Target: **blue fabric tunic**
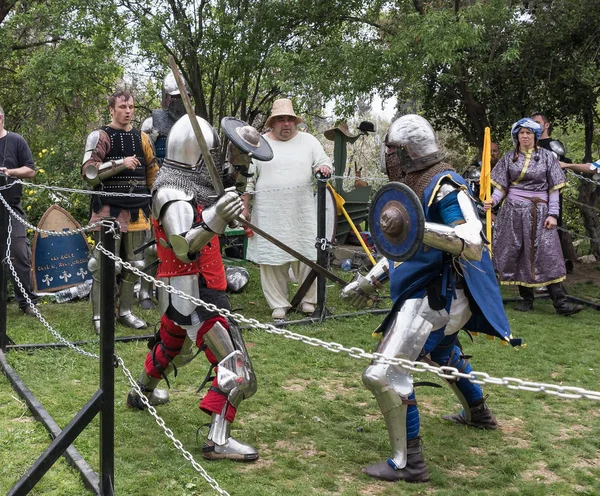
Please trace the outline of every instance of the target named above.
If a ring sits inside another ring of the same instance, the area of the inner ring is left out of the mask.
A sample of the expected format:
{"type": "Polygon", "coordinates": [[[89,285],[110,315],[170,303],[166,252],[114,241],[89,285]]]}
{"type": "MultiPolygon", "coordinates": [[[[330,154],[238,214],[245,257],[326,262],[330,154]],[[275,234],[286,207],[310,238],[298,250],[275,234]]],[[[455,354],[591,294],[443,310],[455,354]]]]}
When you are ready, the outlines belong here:
{"type": "MultiPolygon", "coordinates": [[[[377,332],[385,332],[393,320],[395,314],[407,299],[421,298],[425,295],[427,287],[441,277],[442,281],[442,296],[446,296],[446,310],[450,308],[454,286],[457,281],[461,282],[469,299],[473,315],[464,327],[468,331],[484,333],[501,339],[513,345],[521,345],[521,340],[512,338],[509,324],[504,310],[501,296],[487,246],[484,250],[481,261],[468,261],[423,244],[417,253],[409,260],[402,263],[396,263],[390,260],[390,291],[394,304],[392,309],[379,328],[377,332]]],[[[449,180],[470,194],[467,184],[460,175],[452,171],[445,171],[433,177],[429,185],[425,188],[422,203],[426,221],[437,223],[443,222],[433,200],[438,189],[443,180],[449,180]]]]}

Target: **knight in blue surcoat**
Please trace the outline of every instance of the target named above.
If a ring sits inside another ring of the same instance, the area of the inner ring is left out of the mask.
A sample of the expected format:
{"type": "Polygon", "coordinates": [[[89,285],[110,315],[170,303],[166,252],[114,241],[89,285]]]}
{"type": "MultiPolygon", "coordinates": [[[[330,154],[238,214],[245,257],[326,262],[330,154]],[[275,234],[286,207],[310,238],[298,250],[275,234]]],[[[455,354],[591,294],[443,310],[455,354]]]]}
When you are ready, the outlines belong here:
{"type": "MultiPolygon", "coordinates": [[[[458,341],[459,330],[488,334],[514,346],[521,343],[512,336],[474,200],[465,179],[444,162],[433,129],[427,120],[417,115],[405,115],[393,122],[386,135],[383,169],[391,179],[405,184],[413,190],[422,204],[424,216],[424,238],[416,253],[403,263],[382,258],[366,276],[359,275],[342,290],[342,297],[358,307],[364,306],[381,285],[389,280],[393,307],[376,332],[383,336],[375,352],[387,358],[401,358],[454,368],[467,375],[473,370],[458,341]]],[[[397,365],[374,362],[362,374],[363,383],[374,394],[383,415],[390,438],[392,454],[388,459],[364,468],[363,472],[376,478],[390,481],[425,482],[430,477],[422,452],[419,414],[410,371],[397,365]]],[[[465,378],[446,380],[464,408],[460,413],[443,416],[445,420],[482,429],[497,429],[498,423],[486,403],[481,387],[465,378]]],[[[389,221],[394,212],[376,212],[389,221]]]]}

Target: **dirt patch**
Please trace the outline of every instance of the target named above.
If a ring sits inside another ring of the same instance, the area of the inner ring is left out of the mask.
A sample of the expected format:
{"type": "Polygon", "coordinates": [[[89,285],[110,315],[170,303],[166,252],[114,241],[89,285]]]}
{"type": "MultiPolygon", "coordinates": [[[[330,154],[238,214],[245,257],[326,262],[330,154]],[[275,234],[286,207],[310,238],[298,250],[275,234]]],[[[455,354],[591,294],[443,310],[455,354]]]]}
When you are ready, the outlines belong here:
{"type": "Polygon", "coordinates": [[[310,444],[294,444],[284,440],[280,440],[275,443],[275,447],[276,451],[281,452],[292,452],[300,456],[309,457],[316,456],[319,452],[314,445],[310,444]]]}
{"type": "Polygon", "coordinates": [[[324,395],[325,399],[330,400],[335,400],[339,394],[343,395],[347,393],[352,391],[352,388],[345,386],[346,379],[341,378],[329,378],[321,382],[321,387],[324,391],[324,395]]]}
{"type": "Polygon", "coordinates": [[[507,441],[507,445],[521,449],[524,448],[529,448],[531,444],[530,436],[524,429],[524,423],[522,419],[515,417],[513,418],[499,421],[499,427],[505,441],[507,441]]]}
{"type": "Polygon", "coordinates": [[[452,467],[452,469],[448,471],[449,475],[451,474],[453,477],[461,479],[466,478],[475,479],[481,474],[482,467],[478,466],[471,466],[467,467],[467,466],[463,464],[459,464],[452,467]]]}
{"type": "Polygon", "coordinates": [[[522,478],[529,481],[534,480],[541,483],[546,484],[550,484],[562,481],[563,480],[553,472],[549,470],[545,462],[536,462],[531,470],[524,471],[522,474],[522,478]]]}
{"type": "Polygon", "coordinates": [[[440,401],[438,401],[438,398],[428,398],[421,395],[417,400],[419,409],[421,413],[436,417],[449,413],[440,407],[440,401]]]}
{"type": "Polygon", "coordinates": [[[306,384],[304,383],[300,383],[291,381],[287,381],[282,387],[283,390],[294,392],[300,392],[305,390],[306,388],[306,384]]]}
{"type": "Polygon", "coordinates": [[[471,447],[470,450],[472,453],[476,455],[481,457],[486,456],[487,452],[485,449],[477,447],[471,447]]]}
{"type": "Polygon", "coordinates": [[[33,418],[32,417],[22,416],[21,417],[15,418],[12,419],[12,422],[23,423],[28,423],[33,422],[33,418]]]}
{"type": "MultiPolygon", "coordinates": [[[[574,425],[564,426],[560,428],[559,432],[555,439],[562,442],[563,441],[574,438],[580,438],[587,437],[592,430],[590,427],[576,424],[574,425]]],[[[558,443],[554,443],[555,445],[558,443]]]]}
{"type": "Polygon", "coordinates": [[[600,270],[597,270],[598,266],[598,263],[586,264],[578,262],[575,262],[573,272],[567,275],[565,286],[569,287],[570,285],[574,285],[580,283],[586,284],[587,283],[592,283],[597,286],[600,286],[600,270]]]}
{"type": "Polygon", "coordinates": [[[592,469],[597,470],[595,469],[600,469],[600,456],[595,457],[597,458],[589,459],[584,459],[582,458],[576,461],[573,465],[575,467],[589,470],[592,469]]]}

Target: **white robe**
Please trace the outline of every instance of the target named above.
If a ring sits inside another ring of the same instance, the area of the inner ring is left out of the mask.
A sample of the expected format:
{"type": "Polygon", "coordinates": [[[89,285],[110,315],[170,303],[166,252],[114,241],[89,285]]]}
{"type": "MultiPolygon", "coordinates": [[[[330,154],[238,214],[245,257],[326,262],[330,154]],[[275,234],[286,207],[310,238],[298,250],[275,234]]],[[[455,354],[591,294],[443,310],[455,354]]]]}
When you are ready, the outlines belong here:
{"type": "MultiPolygon", "coordinates": [[[[273,160],[266,162],[254,160],[249,171],[255,175],[248,180],[247,192],[255,191],[251,213],[251,221],[257,226],[311,260],[316,261],[317,251],[315,247],[317,228],[317,214],[312,184],[315,168],[322,165],[331,167],[331,163],[318,140],[308,133],[298,132],[295,137],[287,141],[277,141],[265,136],[274,152],[273,160]]],[[[280,265],[296,260],[293,256],[277,247],[256,233],[248,240],[247,259],[263,265],[280,265]]]]}

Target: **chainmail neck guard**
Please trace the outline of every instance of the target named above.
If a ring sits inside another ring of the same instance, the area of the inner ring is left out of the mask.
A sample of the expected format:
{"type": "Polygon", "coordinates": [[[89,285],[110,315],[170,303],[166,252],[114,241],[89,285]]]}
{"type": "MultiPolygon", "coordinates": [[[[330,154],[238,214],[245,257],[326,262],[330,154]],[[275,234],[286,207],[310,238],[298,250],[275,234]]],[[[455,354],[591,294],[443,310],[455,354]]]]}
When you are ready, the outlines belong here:
{"type": "Polygon", "coordinates": [[[400,167],[398,155],[394,153],[386,155],[386,167],[389,179],[393,181],[404,183],[412,189],[422,202],[423,200],[423,194],[425,189],[428,185],[433,177],[438,174],[445,171],[454,171],[452,166],[444,162],[439,162],[426,169],[412,172],[406,172],[400,167]]]}
{"type": "Polygon", "coordinates": [[[211,181],[206,167],[203,163],[199,168],[194,170],[169,164],[164,164],[157,174],[152,190],[152,194],[159,189],[165,187],[179,190],[193,196],[196,202],[204,207],[210,205],[217,199],[217,194],[211,181]]]}

